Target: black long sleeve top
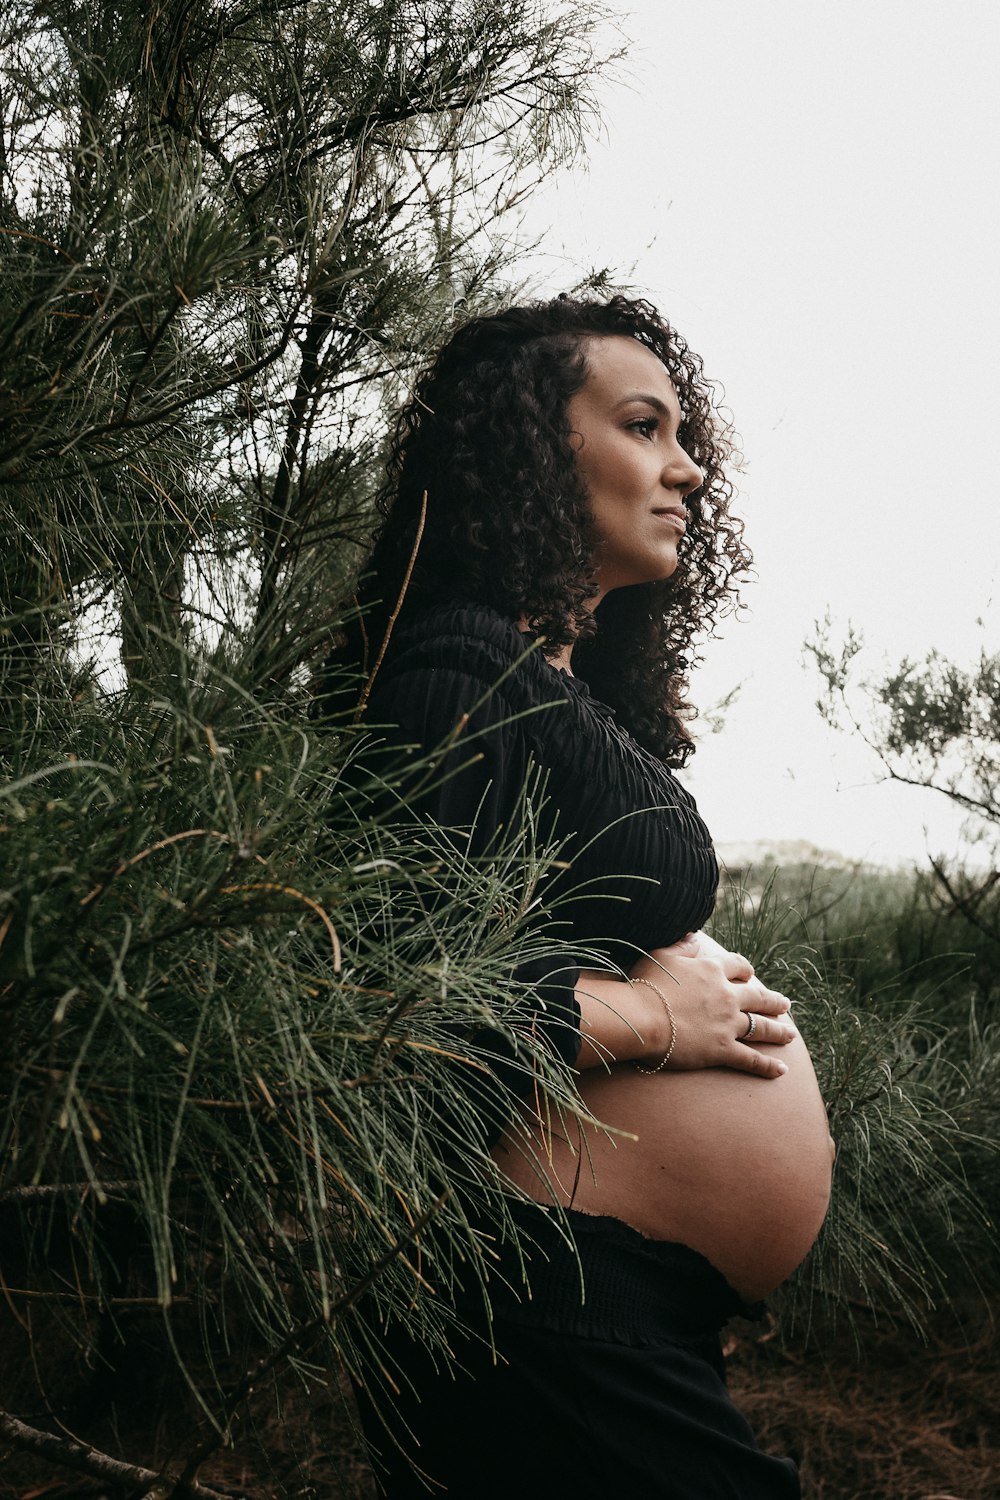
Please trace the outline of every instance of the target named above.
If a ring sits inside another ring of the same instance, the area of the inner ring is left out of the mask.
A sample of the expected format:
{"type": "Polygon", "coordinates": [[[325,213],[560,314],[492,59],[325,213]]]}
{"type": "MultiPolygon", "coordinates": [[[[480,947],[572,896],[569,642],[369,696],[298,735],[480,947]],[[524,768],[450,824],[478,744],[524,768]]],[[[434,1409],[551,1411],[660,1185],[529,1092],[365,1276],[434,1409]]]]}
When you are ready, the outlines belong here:
{"type": "MultiPolygon", "coordinates": [[[[411,745],[430,752],[454,735],[442,768],[416,804],[474,856],[483,854],[518,814],[526,781],[540,774],[542,798],[535,800],[538,836],[560,841],[559,868],[548,876],[544,902],[553,937],[562,949],[627,970],[644,951],[673,942],[704,924],[714,904],[719,870],[710,837],[690,795],[657,757],[638,745],[581,680],[553,666],[513,623],[485,605],[448,605],[416,614],[397,628],[369,699],[367,719],[398,750],[411,745]]],[[[532,1019],[553,1050],[572,1065],[579,1049],[578,967],[541,963],[517,974],[531,986],[538,1008],[532,1019]]]]}

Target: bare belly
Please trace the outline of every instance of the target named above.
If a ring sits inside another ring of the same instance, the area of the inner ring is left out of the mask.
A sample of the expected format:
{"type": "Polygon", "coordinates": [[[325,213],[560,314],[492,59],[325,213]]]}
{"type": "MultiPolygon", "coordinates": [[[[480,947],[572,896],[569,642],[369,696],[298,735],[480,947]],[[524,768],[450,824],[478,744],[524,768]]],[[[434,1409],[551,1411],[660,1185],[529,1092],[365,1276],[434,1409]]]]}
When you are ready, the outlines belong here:
{"type": "Polygon", "coordinates": [[[557,1202],[587,1213],[615,1216],[652,1238],[682,1242],[704,1254],[745,1298],[752,1301],[772,1291],[802,1261],[817,1236],[829,1203],[833,1155],[826,1114],[806,1045],[798,1037],[779,1052],[790,1068],[782,1078],[765,1081],[724,1068],[648,1076],[625,1064],[609,1074],[592,1070],[582,1076],[580,1093],[597,1120],[635,1139],[570,1122],[547,1129],[526,1113],[524,1129],[511,1128],[493,1152],[507,1178],[539,1202],[557,1202]]]}

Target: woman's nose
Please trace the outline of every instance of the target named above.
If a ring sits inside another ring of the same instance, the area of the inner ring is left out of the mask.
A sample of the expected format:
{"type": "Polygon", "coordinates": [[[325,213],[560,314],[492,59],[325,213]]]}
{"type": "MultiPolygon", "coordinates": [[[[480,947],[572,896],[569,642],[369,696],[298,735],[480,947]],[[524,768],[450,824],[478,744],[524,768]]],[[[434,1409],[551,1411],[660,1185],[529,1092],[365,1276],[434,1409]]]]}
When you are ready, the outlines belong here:
{"type": "Polygon", "coordinates": [[[670,456],[664,468],[663,481],[666,486],[681,491],[685,498],[704,484],[704,472],[700,467],[678,443],[670,456]]]}

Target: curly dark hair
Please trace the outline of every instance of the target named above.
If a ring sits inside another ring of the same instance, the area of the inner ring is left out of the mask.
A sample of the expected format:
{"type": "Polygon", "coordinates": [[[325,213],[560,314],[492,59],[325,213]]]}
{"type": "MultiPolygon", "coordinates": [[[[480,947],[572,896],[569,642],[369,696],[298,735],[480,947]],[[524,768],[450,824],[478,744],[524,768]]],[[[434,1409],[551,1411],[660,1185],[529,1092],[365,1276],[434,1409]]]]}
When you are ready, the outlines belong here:
{"type": "Polygon", "coordinates": [[[397,420],[384,483],[376,500],[384,517],[363,575],[359,616],[348,629],[347,657],[369,671],[402,590],[427,496],[424,528],[404,597],[404,613],[451,600],[487,604],[542,635],[547,656],[574,642],[573,667],[639,741],[672,765],[683,764],[694,746],[685,722],[692,714],[685,697],[693,636],[711,629],[721,607],[736,596],[736,578],[749,569],[750,557],[742,542],[742,524],[728,513],[733,490],[725,470],[735,451],[732,428],[717,410],[700,360],[648,302],[616,296],[607,301],[563,296],[512,307],[461,325],[418,379],[397,420]],[[597,591],[592,565],[597,543],[570,433],[567,405],[586,380],[588,340],[611,335],[631,336],[658,356],[675,386],[683,416],[677,439],[704,473],[704,483],[685,499],[690,518],[673,577],[609,592],[596,612],[587,606],[597,591]]]}

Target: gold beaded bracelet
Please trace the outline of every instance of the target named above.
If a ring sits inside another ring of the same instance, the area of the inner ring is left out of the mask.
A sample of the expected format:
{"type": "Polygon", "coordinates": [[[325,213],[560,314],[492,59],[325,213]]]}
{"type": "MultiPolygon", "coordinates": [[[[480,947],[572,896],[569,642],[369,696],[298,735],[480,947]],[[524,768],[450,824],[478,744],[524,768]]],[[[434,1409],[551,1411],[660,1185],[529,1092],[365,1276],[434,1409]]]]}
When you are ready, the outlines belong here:
{"type": "Polygon", "coordinates": [[[671,1028],[669,1045],[663,1057],[655,1067],[648,1067],[644,1065],[637,1059],[633,1059],[633,1066],[639,1071],[648,1075],[658,1074],[666,1065],[670,1059],[673,1052],[677,1038],[677,1029],[675,1017],[669,1001],[661,989],[651,980],[643,978],[628,981],[634,985],[644,984],[653,990],[659,997],[664,1007],[671,1028]]]}

